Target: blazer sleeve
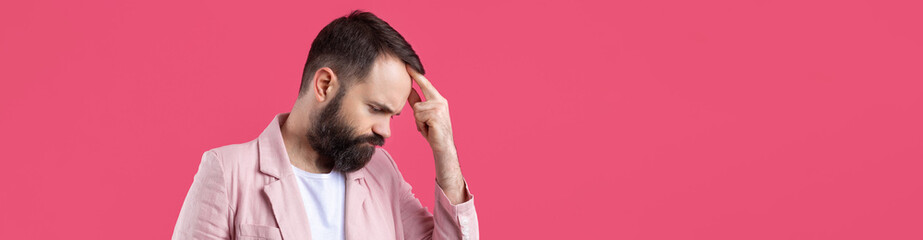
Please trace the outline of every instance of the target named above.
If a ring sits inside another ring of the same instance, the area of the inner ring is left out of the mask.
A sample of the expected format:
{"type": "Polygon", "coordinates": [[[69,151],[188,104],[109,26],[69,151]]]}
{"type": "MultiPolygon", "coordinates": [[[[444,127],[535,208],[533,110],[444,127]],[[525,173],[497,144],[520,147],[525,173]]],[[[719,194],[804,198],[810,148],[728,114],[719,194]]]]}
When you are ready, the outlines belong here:
{"type": "Polygon", "coordinates": [[[198,171],[195,176],[184,202],[174,229],[172,239],[230,239],[229,216],[229,202],[226,182],[224,178],[224,171],[216,153],[208,150],[203,156],[198,171]]]}
{"type": "Polygon", "coordinates": [[[468,199],[461,203],[453,205],[439,185],[435,184],[435,208],[432,215],[413,194],[411,185],[405,181],[390,155],[386,153],[398,177],[397,181],[399,185],[398,198],[404,237],[406,239],[423,239],[446,240],[452,239],[475,240],[479,239],[478,223],[473,196],[465,183],[468,199]]]}

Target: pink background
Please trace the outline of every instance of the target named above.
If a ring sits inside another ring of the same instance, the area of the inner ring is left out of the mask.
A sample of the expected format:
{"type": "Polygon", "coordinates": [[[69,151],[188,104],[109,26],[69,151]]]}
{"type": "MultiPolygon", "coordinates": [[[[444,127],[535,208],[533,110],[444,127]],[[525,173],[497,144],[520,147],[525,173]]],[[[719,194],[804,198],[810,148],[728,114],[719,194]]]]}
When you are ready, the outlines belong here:
{"type": "MultiPolygon", "coordinates": [[[[492,239],[923,239],[923,18],[919,1],[511,1],[430,2],[328,1],[13,1],[0,2],[0,239],[168,239],[202,153],[210,148],[253,140],[277,113],[291,110],[309,44],[324,25],[355,8],[370,10],[388,21],[408,39],[422,57],[429,77],[450,103],[463,170],[477,201],[482,238],[492,239]]],[[[392,122],[393,136],[386,145],[425,205],[433,205],[433,162],[426,142],[414,129],[412,115],[403,115],[392,122]]]]}

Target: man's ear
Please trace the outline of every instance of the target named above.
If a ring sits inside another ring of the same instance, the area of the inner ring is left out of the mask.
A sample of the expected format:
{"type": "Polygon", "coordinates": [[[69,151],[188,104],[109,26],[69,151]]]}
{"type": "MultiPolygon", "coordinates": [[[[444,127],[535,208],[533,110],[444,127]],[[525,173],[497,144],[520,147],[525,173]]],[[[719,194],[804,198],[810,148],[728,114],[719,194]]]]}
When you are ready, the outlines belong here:
{"type": "Polygon", "coordinates": [[[329,98],[334,97],[332,95],[337,88],[339,84],[336,74],[328,67],[322,67],[315,72],[313,79],[313,86],[312,90],[314,91],[317,102],[322,102],[329,98]]]}

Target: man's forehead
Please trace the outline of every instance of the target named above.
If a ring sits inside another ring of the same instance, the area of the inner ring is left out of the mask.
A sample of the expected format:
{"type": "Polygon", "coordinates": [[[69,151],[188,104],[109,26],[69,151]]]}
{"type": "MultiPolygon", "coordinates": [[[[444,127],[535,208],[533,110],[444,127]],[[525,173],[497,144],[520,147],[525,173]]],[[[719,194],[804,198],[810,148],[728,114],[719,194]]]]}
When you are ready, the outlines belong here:
{"type": "Polygon", "coordinates": [[[385,104],[393,109],[398,110],[401,108],[406,100],[412,86],[412,80],[406,70],[405,65],[401,60],[387,55],[383,55],[376,60],[364,83],[366,90],[364,95],[371,101],[377,101],[382,104],[385,104]]]}
{"type": "Polygon", "coordinates": [[[370,80],[380,80],[376,82],[392,85],[405,86],[409,89],[411,85],[411,79],[406,69],[406,64],[401,60],[389,54],[383,54],[376,59],[370,72],[370,80]]]}

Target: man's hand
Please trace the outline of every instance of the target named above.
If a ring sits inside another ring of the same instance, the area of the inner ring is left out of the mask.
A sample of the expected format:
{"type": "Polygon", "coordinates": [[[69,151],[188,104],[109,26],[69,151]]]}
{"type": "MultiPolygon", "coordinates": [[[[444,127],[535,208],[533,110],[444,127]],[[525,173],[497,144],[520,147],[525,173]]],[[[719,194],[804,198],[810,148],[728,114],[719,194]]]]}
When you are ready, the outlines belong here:
{"type": "Polygon", "coordinates": [[[407,65],[407,70],[412,79],[417,83],[426,99],[423,101],[417,91],[412,88],[407,100],[413,109],[418,131],[424,136],[432,148],[435,160],[437,184],[441,187],[453,205],[467,200],[465,185],[460,169],[451,126],[448,103],[425,77],[407,65]]]}
{"type": "Polygon", "coordinates": [[[441,150],[447,150],[454,147],[454,143],[448,106],[447,102],[424,76],[418,73],[407,65],[408,72],[423,92],[427,101],[423,101],[415,89],[411,89],[411,92],[408,98],[409,103],[413,109],[418,131],[422,133],[434,151],[441,150]]]}

